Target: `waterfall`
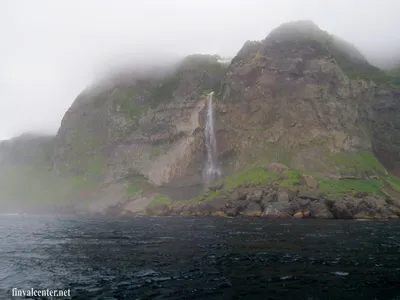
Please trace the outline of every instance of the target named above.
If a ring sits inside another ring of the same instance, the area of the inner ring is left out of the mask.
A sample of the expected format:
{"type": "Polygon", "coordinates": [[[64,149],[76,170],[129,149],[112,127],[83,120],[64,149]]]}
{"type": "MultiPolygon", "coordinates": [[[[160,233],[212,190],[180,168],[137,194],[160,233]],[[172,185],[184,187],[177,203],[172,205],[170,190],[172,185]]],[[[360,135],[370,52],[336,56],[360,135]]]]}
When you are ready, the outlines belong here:
{"type": "Polygon", "coordinates": [[[207,154],[207,158],[206,163],[203,174],[205,183],[208,184],[215,180],[220,179],[221,173],[218,162],[217,155],[217,145],[215,131],[214,119],[213,98],[213,91],[208,95],[207,104],[207,112],[205,122],[205,145],[207,154]]]}

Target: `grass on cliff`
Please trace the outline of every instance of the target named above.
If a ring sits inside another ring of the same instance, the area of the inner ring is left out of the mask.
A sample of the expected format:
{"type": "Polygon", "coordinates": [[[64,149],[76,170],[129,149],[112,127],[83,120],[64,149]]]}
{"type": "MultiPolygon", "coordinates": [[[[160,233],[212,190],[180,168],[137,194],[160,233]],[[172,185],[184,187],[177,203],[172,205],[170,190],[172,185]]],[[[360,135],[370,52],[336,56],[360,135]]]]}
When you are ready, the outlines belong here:
{"type": "Polygon", "coordinates": [[[365,174],[369,176],[378,174],[379,175],[385,175],[385,168],[381,164],[371,152],[363,152],[361,153],[337,153],[327,158],[326,163],[330,166],[334,167],[341,173],[345,175],[351,175],[349,174],[358,175],[365,174]]]}
{"type": "Polygon", "coordinates": [[[137,103],[137,98],[140,98],[140,96],[143,92],[141,88],[137,86],[132,87],[126,87],[117,89],[113,92],[111,96],[114,102],[115,107],[119,109],[119,111],[127,117],[131,119],[135,119],[141,116],[147,109],[137,103]]]}
{"type": "Polygon", "coordinates": [[[159,82],[156,83],[154,88],[151,89],[150,92],[149,104],[151,108],[155,108],[160,104],[164,102],[173,98],[173,94],[180,84],[181,78],[178,74],[175,74],[167,76],[159,82]]]}
{"type": "Polygon", "coordinates": [[[128,184],[126,190],[127,195],[131,196],[135,196],[143,194],[147,194],[149,192],[153,192],[154,188],[143,175],[134,175],[127,179],[128,180],[128,184]]]}
{"type": "Polygon", "coordinates": [[[339,199],[345,196],[353,197],[357,193],[359,192],[378,196],[383,194],[383,182],[378,179],[323,179],[319,181],[319,188],[323,195],[328,198],[337,198],[339,199]]]}
{"type": "Polygon", "coordinates": [[[388,183],[391,187],[391,188],[395,190],[395,191],[400,193],[400,177],[392,175],[391,174],[388,178],[387,183],[388,181],[388,183]]]}
{"type": "Polygon", "coordinates": [[[171,205],[172,202],[171,201],[167,196],[160,194],[156,194],[152,200],[147,206],[147,208],[150,208],[159,205],[171,205]]]}
{"type": "Polygon", "coordinates": [[[256,168],[251,168],[240,171],[230,176],[228,176],[218,182],[214,183],[217,185],[223,182],[223,188],[219,190],[215,191],[209,191],[208,193],[199,195],[191,200],[191,202],[196,202],[204,200],[209,200],[224,194],[234,189],[247,184],[252,185],[264,184],[266,185],[271,184],[289,188],[295,186],[299,184],[299,176],[301,172],[297,170],[288,170],[283,172],[282,174],[273,172],[269,172],[266,168],[262,167],[254,167],[256,168]]]}
{"type": "MultiPolygon", "coordinates": [[[[307,188],[300,183],[300,175],[308,173],[297,170],[287,170],[281,173],[270,172],[260,166],[255,168],[247,169],[226,177],[222,180],[214,184],[217,185],[223,182],[223,188],[216,191],[208,191],[190,200],[190,202],[207,201],[223,195],[243,185],[249,184],[254,185],[272,185],[294,190],[307,188]]],[[[381,196],[385,195],[384,188],[385,181],[395,190],[400,192],[400,177],[383,175],[379,177],[366,179],[341,179],[315,178],[319,184],[319,189],[324,197],[335,199],[339,199],[345,197],[353,197],[359,192],[375,196],[381,196]]],[[[376,164],[376,161],[372,159],[369,155],[363,155],[354,161],[355,165],[369,166],[371,170],[377,170],[381,171],[381,166],[376,164]]],[[[348,162],[349,156],[343,160],[348,162]]]]}

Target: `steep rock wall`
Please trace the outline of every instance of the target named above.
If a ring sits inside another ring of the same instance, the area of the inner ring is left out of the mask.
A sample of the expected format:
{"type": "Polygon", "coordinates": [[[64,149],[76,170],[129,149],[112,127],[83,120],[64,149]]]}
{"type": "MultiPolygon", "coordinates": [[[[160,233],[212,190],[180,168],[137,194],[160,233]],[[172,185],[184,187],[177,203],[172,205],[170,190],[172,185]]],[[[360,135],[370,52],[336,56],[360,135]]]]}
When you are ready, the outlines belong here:
{"type": "Polygon", "coordinates": [[[231,162],[235,170],[248,166],[277,161],[282,161],[294,168],[323,172],[335,171],[325,162],[326,156],[343,151],[352,152],[371,151],[371,144],[368,119],[370,113],[369,104],[374,98],[374,88],[372,83],[350,80],[343,71],[335,57],[321,42],[313,37],[301,35],[287,37],[286,30],[281,35],[277,29],[261,42],[247,42],[232,61],[224,81],[223,103],[219,117],[225,132],[220,139],[223,144],[228,144],[237,153],[231,162]]]}

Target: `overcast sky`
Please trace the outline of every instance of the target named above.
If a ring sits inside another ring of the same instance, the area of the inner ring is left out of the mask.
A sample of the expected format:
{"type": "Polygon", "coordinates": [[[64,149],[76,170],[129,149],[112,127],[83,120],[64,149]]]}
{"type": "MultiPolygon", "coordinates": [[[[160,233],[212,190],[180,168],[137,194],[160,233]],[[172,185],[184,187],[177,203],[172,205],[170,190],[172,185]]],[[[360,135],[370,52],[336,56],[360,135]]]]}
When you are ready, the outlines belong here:
{"type": "Polygon", "coordinates": [[[352,42],[368,57],[384,56],[388,57],[396,52],[400,53],[400,32],[400,0],[328,0],[278,0],[274,1],[262,0],[198,0],[144,0],[0,0],[0,140],[28,131],[56,133],[65,112],[82,89],[91,82],[94,73],[112,60],[126,58],[144,60],[143,53],[161,51],[183,55],[193,53],[217,53],[224,56],[234,56],[246,40],[260,40],[281,23],[293,20],[310,19],[322,28],[352,42]]]}

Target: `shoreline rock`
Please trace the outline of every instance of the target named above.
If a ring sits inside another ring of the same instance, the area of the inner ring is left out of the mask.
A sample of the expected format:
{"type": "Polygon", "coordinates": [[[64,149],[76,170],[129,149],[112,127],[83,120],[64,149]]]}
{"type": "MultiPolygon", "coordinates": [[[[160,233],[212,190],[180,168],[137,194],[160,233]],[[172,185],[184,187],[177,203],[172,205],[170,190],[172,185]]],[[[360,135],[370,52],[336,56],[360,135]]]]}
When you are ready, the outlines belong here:
{"type": "MultiPolygon", "coordinates": [[[[259,217],[271,219],[382,219],[400,219],[400,200],[367,195],[357,195],[357,197],[345,197],[342,199],[329,199],[324,197],[318,189],[305,189],[298,191],[294,191],[287,188],[283,188],[271,186],[250,186],[245,185],[238,188],[214,199],[195,202],[177,202],[173,203],[166,214],[166,209],[161,210],[163,215],[174,216],[217,216],[240,217],[259,217]]],[[[162,215],[153,211],[150,215],[162,215]]]]}

